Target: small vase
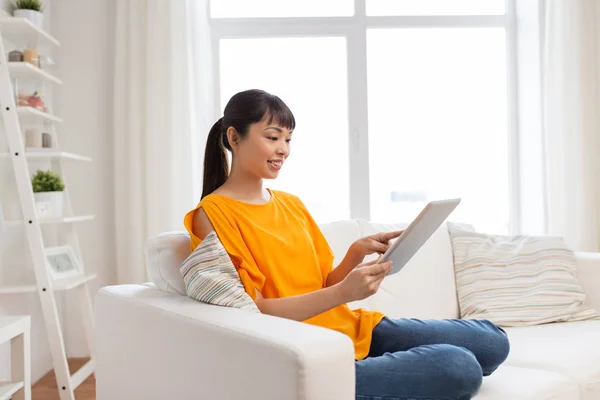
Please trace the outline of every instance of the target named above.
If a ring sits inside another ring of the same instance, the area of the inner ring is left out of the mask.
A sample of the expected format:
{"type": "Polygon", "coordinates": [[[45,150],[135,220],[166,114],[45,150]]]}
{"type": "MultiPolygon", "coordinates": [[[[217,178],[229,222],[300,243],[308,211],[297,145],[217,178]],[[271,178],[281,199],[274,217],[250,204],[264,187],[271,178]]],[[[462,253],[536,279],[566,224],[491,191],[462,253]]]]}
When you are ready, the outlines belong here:
{"type": "Polygon", "coordinates": [[[50,218],[61,218],[63,215],[63,191],[55,191],[53,192],[38,192],[34,193],[34,198],[36,207],[36,211],[39,218],[43,219],[50,218]]]}
{"type": "Polygon", "coordinates": [[[43,133],[41,128],[30,128],[25,131],[25,145],[26,149],[39,149],[43,147],[43,133]]]}
{"type": "Polygon", "coordinates": [[[22,9],[18,9],[13,12],[14,17],[21,18],[25,18],[31,21],[35,25],[42,29],[43,27],[43,13],[34,10],[22,9]]]}

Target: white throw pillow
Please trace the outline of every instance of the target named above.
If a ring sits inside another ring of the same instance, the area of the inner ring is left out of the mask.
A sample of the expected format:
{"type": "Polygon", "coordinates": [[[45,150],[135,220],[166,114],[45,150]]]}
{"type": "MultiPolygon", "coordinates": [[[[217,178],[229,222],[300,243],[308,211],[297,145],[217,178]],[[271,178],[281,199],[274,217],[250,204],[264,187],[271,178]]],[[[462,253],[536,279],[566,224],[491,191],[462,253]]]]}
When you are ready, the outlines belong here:
{"type": "Polygon", "coordinates": [[[179,231],[175,232],[165,232],[148,239],[145,249],[147,273],[150,279],[159,290],[171,293],[175,293],[185,296],[185,286],[179,269],[182,263],[190,254],[190,235],[186,232],[179,231]]]}
{"type": "Polygon", "coordinates": [[[182,264],[180,269],[185,285],[187,296],[206,303],[220,306],[240,308],[251,312],[260,312],[252,299],[246,292],[237,271],[225,249],[214,231],[209,233],[182,264]]]}
{"type": "Polygon", "coordinates": [[[576,263],[575,256],[560,237],[540,236],[514,236],[492,235],[475,232],[470,225],[447,223],[453,250],[456,282],[461,318],[470,319],[488,319],[498,325],[510,327],[539,325],[544,323],[578,321],[600,318],[600,314],[584,305],[585,295],[576,275],[576,263]]]}

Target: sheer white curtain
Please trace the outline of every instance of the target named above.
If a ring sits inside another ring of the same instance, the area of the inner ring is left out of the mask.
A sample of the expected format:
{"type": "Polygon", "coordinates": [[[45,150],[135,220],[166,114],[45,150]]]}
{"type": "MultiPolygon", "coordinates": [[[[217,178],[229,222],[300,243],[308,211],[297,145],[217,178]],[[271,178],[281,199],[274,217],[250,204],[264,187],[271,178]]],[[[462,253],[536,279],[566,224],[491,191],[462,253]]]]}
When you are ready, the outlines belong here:
{"type": "Polygon", "coordinates": [[[600,75],[600,2],[596,0],[546,0],[541,2],[544,28],[543,53],[543,123],[545,146],[546,171],[547,229],[549,234],[562,236],[573,249],[583,251],[600,251],[600,173],[598,160],[600,156],[600,105],[599,101],[600,75]]]}
{"type": "Polygon", "coordinates": [[[197,133],[208,132],[215,117],[212,109],[210,43],[207,13],[207,0],[180,0],[174,1],[140,0],[116,1],[115,93],[114,104],[115,201],[117,260],[117,283],[137,283],[146,281],[144,246],[148,237],[164,231],[183,230],[183,215],[198,201],[201,172],[199,162],[203,144],[197,137],[197,133]]]}

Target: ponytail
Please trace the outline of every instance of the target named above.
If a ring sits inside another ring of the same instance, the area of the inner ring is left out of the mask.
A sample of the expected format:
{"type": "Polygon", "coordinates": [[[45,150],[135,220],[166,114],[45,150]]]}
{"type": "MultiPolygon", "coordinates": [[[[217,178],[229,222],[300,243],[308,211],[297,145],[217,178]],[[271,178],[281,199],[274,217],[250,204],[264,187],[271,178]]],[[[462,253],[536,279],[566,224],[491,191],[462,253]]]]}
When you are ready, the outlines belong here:
{"type": "Polygon", "coordinates": [[[228,154],[224,142],[224,136],[222,118],[214,124],[209,133],[206,145],[204,161],[203,184],[202,198],[210,194],[219,187],[225,183],[229,175],[228,154]]]}

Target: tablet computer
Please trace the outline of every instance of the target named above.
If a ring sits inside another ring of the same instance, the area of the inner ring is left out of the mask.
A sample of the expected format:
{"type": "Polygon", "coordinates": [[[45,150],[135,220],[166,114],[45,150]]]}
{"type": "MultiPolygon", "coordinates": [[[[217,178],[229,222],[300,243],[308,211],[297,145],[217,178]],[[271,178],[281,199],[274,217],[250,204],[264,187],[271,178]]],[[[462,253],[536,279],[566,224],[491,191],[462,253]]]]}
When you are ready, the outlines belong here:
{"type": "Polygon", "coordinates": [[[457,198],[453,199],[439,200],[429,202],[421,212],[403,232],[392,244],[383,256],[376,263],[381,263],[391,259],[393,262],[392,268],[388,275],[399,272],[417,252],[440,226],[458,205],[462,199],[457,198]]]}

